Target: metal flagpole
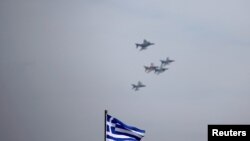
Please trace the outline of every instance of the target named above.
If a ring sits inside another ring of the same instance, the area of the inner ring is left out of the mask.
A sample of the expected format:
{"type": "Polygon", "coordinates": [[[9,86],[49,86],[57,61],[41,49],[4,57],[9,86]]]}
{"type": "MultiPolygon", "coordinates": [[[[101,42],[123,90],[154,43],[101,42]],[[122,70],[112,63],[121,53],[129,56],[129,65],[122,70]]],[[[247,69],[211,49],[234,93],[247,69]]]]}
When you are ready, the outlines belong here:
{"type": "Polygon", "coordinates": [[[104,112],[104,118],[105,116],[104,121],[104,141],[106,141],[106,130],[107,126],[106,125],[107,119],[107,115],[108,111],[106,109],[104,112]]]}

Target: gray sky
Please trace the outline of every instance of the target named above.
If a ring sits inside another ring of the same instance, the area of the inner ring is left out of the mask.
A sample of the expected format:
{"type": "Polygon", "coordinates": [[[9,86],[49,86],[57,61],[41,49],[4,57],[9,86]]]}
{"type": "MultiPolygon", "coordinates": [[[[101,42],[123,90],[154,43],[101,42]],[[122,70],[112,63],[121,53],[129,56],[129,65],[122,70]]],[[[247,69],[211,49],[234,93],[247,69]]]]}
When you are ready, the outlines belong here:
{"type": "Polygon", "coordinates": [[[103,140],[104,109],[108,109],[110,114],[127,123],[146,130],[146,135],[143,141],[162,140],[181,141],[186,140],[198,141],[207,140],[207,124],[250,124],[250,115],[249,111],[250,103],[250,39],[250,26],[249,8],[250,2],[246,0],[188,0],[170,0],[166,1],[154,0],[108,0],[104,1],[82,0],[1,0],[0,5],[0,141],[92,141],[103,140]],[[159,60],[168,57],[177,61],[168,66],[169,70],[159,75],[145,73],[143,66],[151,63],[160,64],[159,60]],[[144,38],[157,44],[140,53],[135,47],[135,42],[141,42],[144,38]],[[131,88],[131,84],[137,82],[139,79],[148,86],[135,93],[131,88]]]}

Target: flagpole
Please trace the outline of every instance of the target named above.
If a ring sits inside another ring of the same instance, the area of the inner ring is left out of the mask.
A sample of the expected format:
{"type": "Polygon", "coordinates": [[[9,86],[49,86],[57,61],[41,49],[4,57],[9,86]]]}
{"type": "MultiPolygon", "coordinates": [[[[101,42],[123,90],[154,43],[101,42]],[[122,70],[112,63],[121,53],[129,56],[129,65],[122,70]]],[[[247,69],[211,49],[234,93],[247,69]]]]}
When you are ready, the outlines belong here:
{"type": "Polygon", "coordinates": [[[104,121],[104,141],[106,141],[106,131],[107,125],[106,127],[107,115],[108,111],[106,109],[104,112],[104,118],[105,116],[104,121]]]}

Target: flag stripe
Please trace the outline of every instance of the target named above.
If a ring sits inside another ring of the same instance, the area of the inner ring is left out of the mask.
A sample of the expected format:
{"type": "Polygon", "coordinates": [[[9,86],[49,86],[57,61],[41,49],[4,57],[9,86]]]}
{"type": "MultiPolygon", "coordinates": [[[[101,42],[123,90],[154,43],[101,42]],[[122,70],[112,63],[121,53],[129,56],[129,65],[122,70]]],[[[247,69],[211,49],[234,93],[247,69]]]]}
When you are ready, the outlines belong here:
{"type": "Polygon", "coordinates": [[[106,134],[113,137],[118,138],[128,138],[128,136],[116,134],[114,134],[111,132],[107,132],[106,134]]]}
{"type": "Polygon", "coordinates": [[[141,140],[139,139],[143,137],[139,137],[132,133],[130,133],[131,131],[124,132],[127,130],[123,131],[122,130],[124,129],[119,130],[118,128],[111,128],[112,133],[118,135],[122,135],[127,136],[133,138],[137,140],[141,140]]]}
{"type": "Polygon", "coordinates": [[[107,135],[107,139],[110,139],[112,141],[138,141],[138,140],[131,138],[117,138],[107,135]]]}
{"type": "Polygon", "coordinates": [[[115,131],[118,132],[123,133],[127,133],[127,134],[135,136],[139,138],[142,138],[144,136],[137,134],[137,133],[126,130],[119,128],[115,128],[115,131]]]}
{"type": "Polygon", "coordinates": [[[140,135],[140,136],[144,136],[145,132],[140,132],[126,128],[125,127],[120,125],[116,125],[116,128],[120,128],[126,130],[128,130],[132,132],[140,135]]]}
{"type": "Polygon", "coordinates": [[[120,125],[119,124],[122,126],[123,126],[128,129],[134,130],[140,132],[145,133],[145,131],[137,128],[135,127],[129,126],[123,123],[119,120],[115,118],[114,118],[112,122],[113,123],[120,125]]]}

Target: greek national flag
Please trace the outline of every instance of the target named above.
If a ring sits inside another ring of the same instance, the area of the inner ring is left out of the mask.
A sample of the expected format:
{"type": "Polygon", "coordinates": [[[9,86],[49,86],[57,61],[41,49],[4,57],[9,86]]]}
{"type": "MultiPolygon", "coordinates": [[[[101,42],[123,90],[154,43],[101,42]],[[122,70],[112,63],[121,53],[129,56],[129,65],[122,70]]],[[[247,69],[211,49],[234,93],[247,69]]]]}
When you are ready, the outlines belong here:
{"type": "Polygon", "coordinates": [[[107,115],[106,128],[106,140],[109,141],[140,141],[143,136],[144,136],[145,132],[145,130],[142,130],[135,127],[130,126],[125,124],[119,120],[109,115],[107,115]]]}

